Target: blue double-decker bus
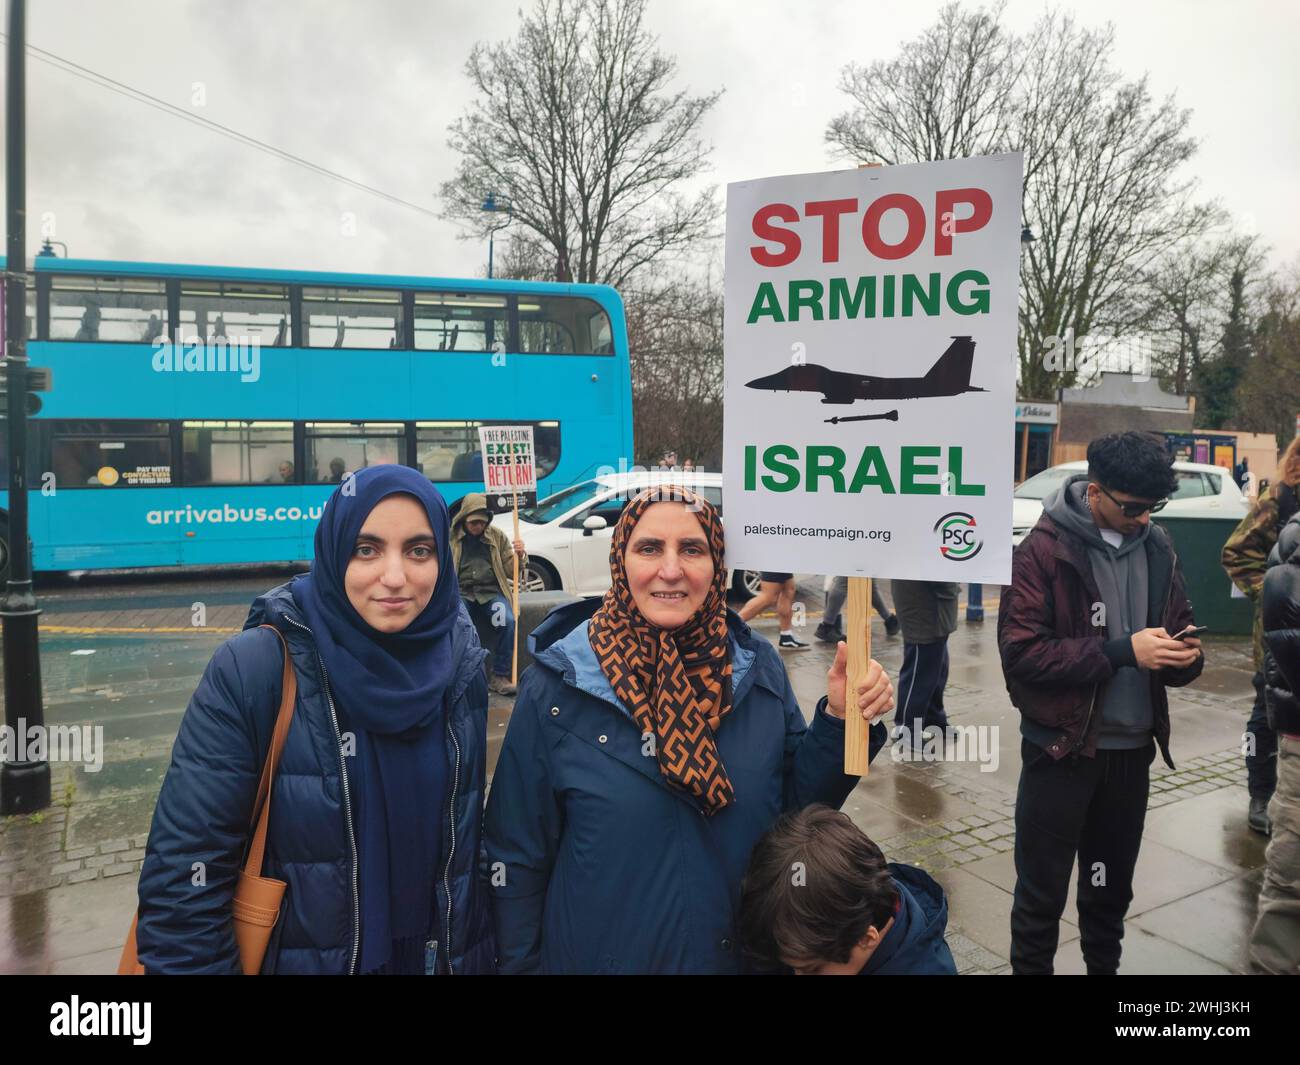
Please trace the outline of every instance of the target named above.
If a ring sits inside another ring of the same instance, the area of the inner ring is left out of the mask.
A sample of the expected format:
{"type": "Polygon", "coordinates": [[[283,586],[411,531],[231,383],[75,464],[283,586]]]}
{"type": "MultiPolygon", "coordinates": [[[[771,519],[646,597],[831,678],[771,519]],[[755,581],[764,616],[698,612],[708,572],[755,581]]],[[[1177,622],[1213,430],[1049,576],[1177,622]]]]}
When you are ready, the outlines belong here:
{"type": "MultiPolygon", "coordinates": [[[[53,387],[29,425],[30,532],[37,571],[308,560],[323,502],[346,473],[379,463],[403,463],[424,472],[452,504],[483,485],[477,428],[485,423],[533,425],[540,496],[578,482],[633,452],[630,372],[623,304],[614,289],[598,286],[76,260],[37,256],[27,310],[30,362],[53,370],[53,387]]],[[[7,492],[0,492],[0,537],[8,549],[7,492]]]]}

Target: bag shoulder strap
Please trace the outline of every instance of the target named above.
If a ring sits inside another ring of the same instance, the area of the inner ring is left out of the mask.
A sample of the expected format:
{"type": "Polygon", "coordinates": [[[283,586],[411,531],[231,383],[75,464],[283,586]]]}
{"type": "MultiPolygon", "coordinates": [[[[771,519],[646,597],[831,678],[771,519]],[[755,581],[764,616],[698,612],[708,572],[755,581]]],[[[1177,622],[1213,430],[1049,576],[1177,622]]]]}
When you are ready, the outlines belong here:
{"type": "Polygon", "coordinates": [[[268,826],[271,790],[292,718],[296,699],[296,678],[289,650],[282,633],[272,625],[265,624],[258,627],[269,629],[275,633],[281,644],[284,655],[281,702],[270,746],[259,784],[252,816],[253,835],[244,871],[255,878],[261,876],[268,826]]]}

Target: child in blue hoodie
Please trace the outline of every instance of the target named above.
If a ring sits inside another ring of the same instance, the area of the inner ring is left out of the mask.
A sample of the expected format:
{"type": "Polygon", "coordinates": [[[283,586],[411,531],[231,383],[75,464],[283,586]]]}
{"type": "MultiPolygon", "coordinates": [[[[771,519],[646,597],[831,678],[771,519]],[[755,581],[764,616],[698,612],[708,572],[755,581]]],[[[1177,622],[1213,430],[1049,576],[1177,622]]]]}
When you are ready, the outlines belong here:
{"type": "Polygon", "coordinates": [[[955,963],[944,938],[948,909],[941,887],[922,869],[886,861],[880,849],[843,813],[819,804],[782,816],[755,846],[741,887],[740,932],[746,951],[762,967],[784,966],[800,975],[956,975],[955,963]]]}

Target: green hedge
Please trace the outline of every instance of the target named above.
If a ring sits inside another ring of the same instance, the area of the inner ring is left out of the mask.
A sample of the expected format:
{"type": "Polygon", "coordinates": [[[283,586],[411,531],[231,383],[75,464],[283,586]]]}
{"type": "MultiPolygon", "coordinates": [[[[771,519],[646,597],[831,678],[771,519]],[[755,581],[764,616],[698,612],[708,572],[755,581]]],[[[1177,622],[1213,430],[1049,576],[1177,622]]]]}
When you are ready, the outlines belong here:
{"type": "Polygon", "coordinates": [[[1253,622],[1253,607],[1249,599],[1231,597],[1232,585],[1220,562],[1222,547],[1238,523],[1234,518],[1186,518],[1157,516],[1158,523],[1166,529],[1172,538],[1182,567],[1197,623],[1209,626],[1212,634],[1250,634],[1253,622]]]}

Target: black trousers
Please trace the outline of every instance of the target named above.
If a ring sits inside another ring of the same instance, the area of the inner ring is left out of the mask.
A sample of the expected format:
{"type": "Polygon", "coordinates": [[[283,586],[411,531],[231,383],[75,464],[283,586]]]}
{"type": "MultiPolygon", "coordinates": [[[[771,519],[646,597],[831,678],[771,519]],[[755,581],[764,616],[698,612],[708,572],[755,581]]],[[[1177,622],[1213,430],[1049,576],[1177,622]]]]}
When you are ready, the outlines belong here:
{"type": "Polygon", "coordinates": [[[1271,799],[1276,786],[1278,739],[1277,733],[1268,725],[1263,674],[1257,670],[1253,678],[1256,696],[1245,731],[1254,738],[1254,754],[1245,756],[1248,778],[1248,791],[1251,798],[1271,799]]]}
{"type": "Polygon", "coordinates": [[[1142,837],[1149,792],[1149,767],[1155,756],[1155,742],[1134,750],[1098,750],[1094,759],[1073,754],[1056,763],[1042,748],[1022,738],[1022,766],[1016,802],[1015,864],[1017,876],[1011,915],[1011,963],[1015,974],[1051,974],[1075,856],[1079,864],[1077,898],[1082,952],[1089,974],[1113,974],[1118,970],[1124,919],[1132,899],[1132,881],[1142,837]]]}

